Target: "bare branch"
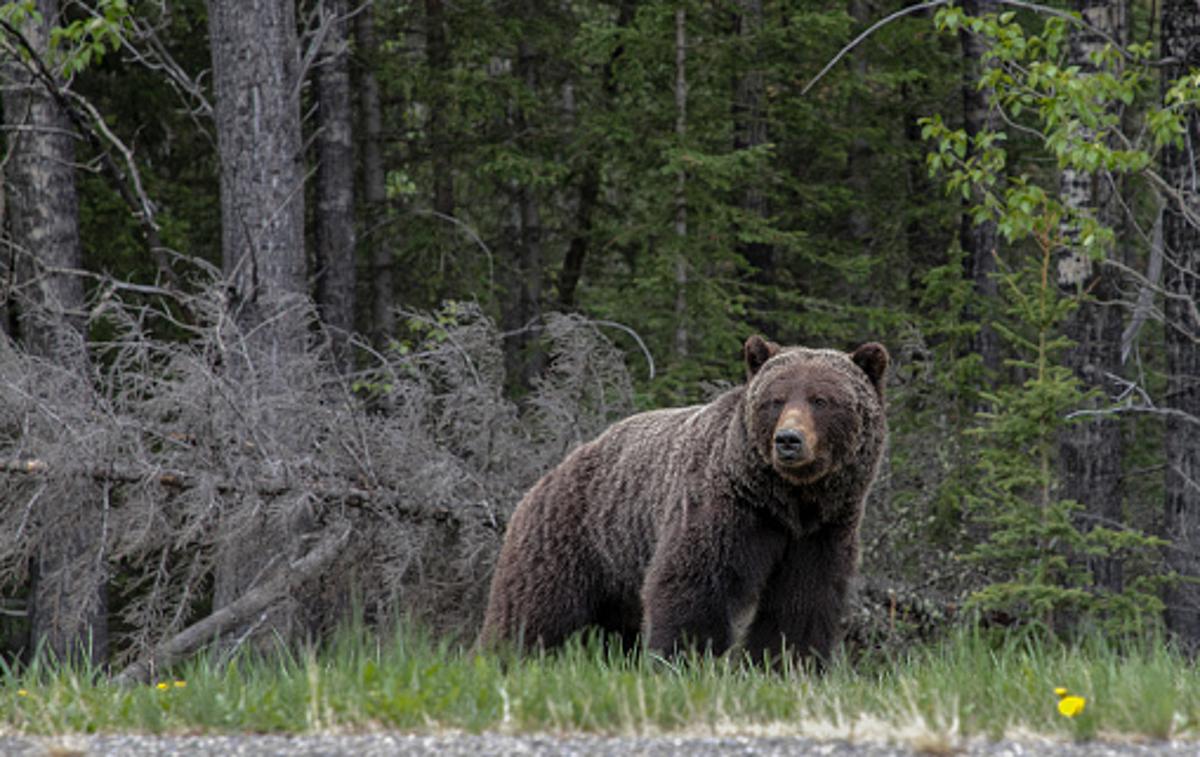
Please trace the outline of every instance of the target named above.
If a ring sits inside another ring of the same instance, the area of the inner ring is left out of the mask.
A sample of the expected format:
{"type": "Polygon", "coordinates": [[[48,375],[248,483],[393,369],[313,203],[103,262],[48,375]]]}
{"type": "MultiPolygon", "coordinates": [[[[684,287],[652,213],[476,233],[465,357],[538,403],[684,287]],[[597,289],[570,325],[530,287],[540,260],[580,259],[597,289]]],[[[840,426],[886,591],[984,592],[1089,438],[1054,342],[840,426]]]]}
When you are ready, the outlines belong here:
{"type": "Polygon", "coordinates": [[[150,655],[129,665],[112,679],[118,685],[148,683],[157,670],[168,667],[182,660],[213,640],[248,623],[252,618],[283,598],[294,588],[314,577],[339,554],[351,535],[352,529],[348,527],[320,542],[303,557],[277,570],[270,579],[254,587],[237,599],[190,626],[170,639],[156,646],[150,655]]]}
{"type": "Polygon", "coordinates": [[[1142,405],[1123,405],[1099,409],[1081,409],[1067,414],[1065,418],[1069,420],[1082,417],[1106,417],[1129,413],[1153,415],[1179,420],[1188,424],[1200,426],[1200,418],[1177,409],[1142,405]]]}
{"type": "Polygon", "coordinates": [[[141,225],[161,275],[170,281],[174,278],[166,257],[155,218],[153,204],[144,191],[137,166],[128,147],[111,131],[96,109],[81,96],[61,84],[23,32],[4,19],[0,19],[0,28],[6,35],[2,46],[11,57],[21,62],[59,106],[98,154],[102,165],[113,181],[114,185],[141,225]],[[125,172],[120,169],[105,146],[106,144],[118,150],[125,159],[125,172]],[[9,43],[10,39],[16,41],[16,49],[9,43]]]}

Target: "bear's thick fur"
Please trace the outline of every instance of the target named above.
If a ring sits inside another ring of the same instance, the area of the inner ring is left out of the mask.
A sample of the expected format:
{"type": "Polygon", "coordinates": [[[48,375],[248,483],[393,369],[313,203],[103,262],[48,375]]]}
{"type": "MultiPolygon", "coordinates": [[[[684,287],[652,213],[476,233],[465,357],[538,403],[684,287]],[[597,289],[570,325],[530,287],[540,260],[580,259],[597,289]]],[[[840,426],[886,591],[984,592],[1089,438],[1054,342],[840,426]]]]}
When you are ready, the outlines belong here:
{"type": "Polygon", "coordinates": [[[885,444],[884,385],[889,356],[881,345],[869,342],[851,353],[802,347],[782,348],[755,335],[743,346],[748,381],[704,405],[642,413],[615,424],[597,439],[578,448],[530,489],[511,519],[494,575],[480,643],[553,647],[582,627],[597,626],[620,634],[631,644],[639,635],[650,650],[668,654],[692,645],[720,654],[738,642],[754,659],[778,661],[785,648],[795,655],[826,657],[839,634],[843,608],[858,559],[858,530],[865,500],[885,444]]]}

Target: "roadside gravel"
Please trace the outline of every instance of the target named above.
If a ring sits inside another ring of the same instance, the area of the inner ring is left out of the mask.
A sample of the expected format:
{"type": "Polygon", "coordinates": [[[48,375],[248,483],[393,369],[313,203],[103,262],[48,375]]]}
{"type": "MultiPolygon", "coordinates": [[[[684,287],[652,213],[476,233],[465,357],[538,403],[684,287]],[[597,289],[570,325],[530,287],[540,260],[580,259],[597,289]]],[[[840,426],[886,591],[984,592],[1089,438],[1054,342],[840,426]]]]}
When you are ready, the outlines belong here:
{"type": "Polygon", "coordinates": [[[186,755],[190,757],[224,757],[268,755],[282,757],[373,757],[387,755],[446,755],[450,757],[479,757],[483,755],[599,755],[606,756],[643,755],[650,757],[669,755],[757,756],[814,755],[877,757],[904,757],[935,754],[955,754],[994,757],[1022,757],[1026,755],[1047,755],[1116,757],[1137,756],[1171,757],[1200,754],[1200,744],[1193,742],[1159,742],[1139,744],[1093,742],[1073,743],[1042,741],[978,741],[930,744],[919,747],[866,742],[826,741],[795,737],[624,737],[474,734],[424,734],[375,733],[371,734],[172,736],[125,735],[70,736],[45,738],[0,736],[0,755],[19,757],[60,757],[114,755],[186,755]]]}

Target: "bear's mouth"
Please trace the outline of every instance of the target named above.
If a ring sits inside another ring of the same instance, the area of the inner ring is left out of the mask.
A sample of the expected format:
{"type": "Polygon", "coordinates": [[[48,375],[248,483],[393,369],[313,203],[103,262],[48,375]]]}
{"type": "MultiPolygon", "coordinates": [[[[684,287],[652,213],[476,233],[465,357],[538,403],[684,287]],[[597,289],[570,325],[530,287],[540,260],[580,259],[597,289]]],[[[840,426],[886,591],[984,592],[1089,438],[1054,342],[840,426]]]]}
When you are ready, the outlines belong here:
{"type": "Polygon", "coordinates": [[[805,484],[810,483],[822,477],[827,472],[828,466],[827,461],[816,455],[811,455],[796,459],[788,459],[777,454],[772,454],[773,467],[780,476],[792,483],[799,484],[805,484]]]}

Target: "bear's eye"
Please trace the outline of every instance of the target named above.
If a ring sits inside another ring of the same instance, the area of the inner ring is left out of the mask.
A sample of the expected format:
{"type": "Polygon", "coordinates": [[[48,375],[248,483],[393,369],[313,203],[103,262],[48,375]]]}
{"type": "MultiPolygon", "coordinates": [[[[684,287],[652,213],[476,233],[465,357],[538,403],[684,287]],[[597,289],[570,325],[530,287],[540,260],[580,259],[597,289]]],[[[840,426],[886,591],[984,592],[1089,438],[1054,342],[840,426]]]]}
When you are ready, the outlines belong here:
{"type": "Polygon", "coordinates": [[[829,405],[829,401],[824,397],[812,397],[811,402],[812,406],[819,409],[825,408],[829,405]]]}

